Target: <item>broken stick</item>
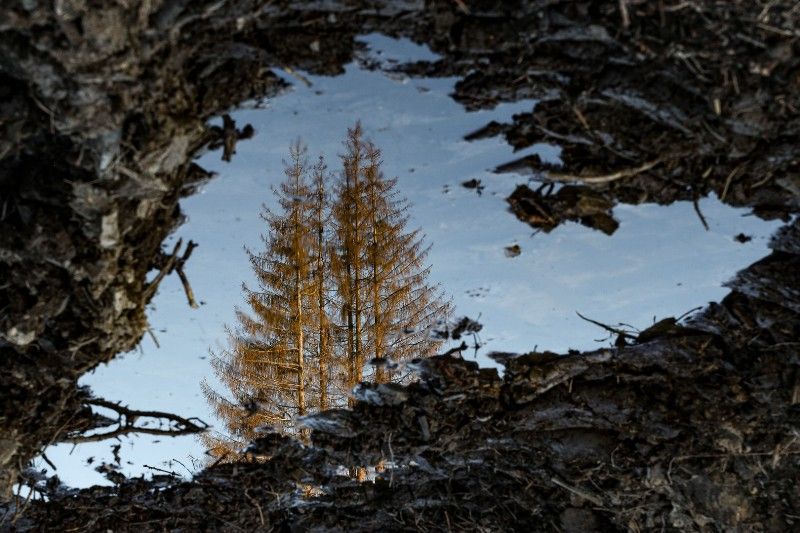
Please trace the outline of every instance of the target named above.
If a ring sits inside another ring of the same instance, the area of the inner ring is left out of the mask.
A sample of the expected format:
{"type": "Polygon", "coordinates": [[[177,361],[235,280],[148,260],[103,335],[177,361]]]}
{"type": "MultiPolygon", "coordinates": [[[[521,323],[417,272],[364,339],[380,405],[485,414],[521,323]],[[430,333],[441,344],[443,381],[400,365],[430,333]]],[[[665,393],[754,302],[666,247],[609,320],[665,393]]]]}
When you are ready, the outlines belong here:
{"type": "Polygon", "coordinates": [[[602,184],[637,175],[650,169],[661,163],[664,159],[660,158],[655,160],[645,163],[637,167],[619,170],[619,171],[604,175],[584,176],[553,172],[547,172],[546,177],[549,181],[564,182],[580,182],[586,184],[602,184]]]}

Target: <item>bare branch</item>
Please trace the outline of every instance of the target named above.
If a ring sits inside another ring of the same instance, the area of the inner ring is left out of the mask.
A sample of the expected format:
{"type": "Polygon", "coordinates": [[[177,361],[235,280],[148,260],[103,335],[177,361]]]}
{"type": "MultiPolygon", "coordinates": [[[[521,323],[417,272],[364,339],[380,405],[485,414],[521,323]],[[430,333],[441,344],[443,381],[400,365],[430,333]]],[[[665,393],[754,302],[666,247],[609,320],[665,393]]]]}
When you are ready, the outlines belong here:
{"type": "Polygon", "coordinates": [[[87,435],[85,430],[77,433],[69,434],[59,441],[74,443],[96,442],[136,433],[141,434],[168,436],[177,436],[201,433],[210,426],[198,418],[185,418],[174,414],[158,411],[150,411],[134,410],[120,404],[97,398],[85,399],[86,404],[111,410],[117,413],[116,429],[87,435]],[[148,427],[136,423],[143,418],[161,421],[160,427],[148,427]],[[163,422],[167,424],[166,428],[162,427],[163,422]]]}

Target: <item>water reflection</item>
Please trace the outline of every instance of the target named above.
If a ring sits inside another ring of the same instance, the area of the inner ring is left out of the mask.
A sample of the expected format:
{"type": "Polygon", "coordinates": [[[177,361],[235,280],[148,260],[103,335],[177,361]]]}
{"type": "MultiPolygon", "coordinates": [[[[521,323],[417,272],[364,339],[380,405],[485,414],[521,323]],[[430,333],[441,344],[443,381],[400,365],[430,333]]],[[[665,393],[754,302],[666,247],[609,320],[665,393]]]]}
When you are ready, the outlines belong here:
{"type": "Polygon", "coordinates": [[[430,270],[424,262],[429,250],[418,230],[408,230],[407,202],[396,192],[396,179],[387,179],[382,172],[380,149],[364,138],[360,124],[348,130],[339,178],[332,179],[322,156],[312,168],[300,140],[292,144],[283,182],[275,189],[278,209],[263,209],[262,218],[269,231],[262,237],[264,248],[261,252],[247,251],[258,287],[243,287],[249,311],[237,311],[237,327],[228,331],[228,348],[212,356],[212,366],[227,395],[203,381],[203,393],[227,429],[227,435],[219,432],[203,437],[212,458],[235,459],[265,426],[306,439],[308,430],[296,427],[297,418],[349,402],[348,393],[364,379],[380,383],[404,379],[390,370],[397,365],[375,364],[366,367],[366,360],[398,362],[435,353],[443,340],[431,333],[435,325],[446,320],[449,306],[427,279],[430,270]]]}
{"type": "MultiPolygon", "coordinates": [[[[216,421],[198,385],[204,377],[215,390],[225,393],[227,387],[210,375],[208,347],[219,353],[230,347],[222,324],[234,322],[232,309],[242,303],[241,280],[256,288],[258,283],[241,245],[260,251],[264,246],[258,236],[266,230],[258,214],[262,202],[279,209],[268,189],[280,181],[288,143],[299,136],[330,161],[340,151],[345,126],[361,116],[366,133],[383,149],[385,174],[401,178],[396,188],[411,200],[412,227],[421,227],[435,244],[427,258],[431,282],[442,284],[459,314],[479,319],[482,348],[476,357],[482,366],[497,364],[485,356],[490,351],[519,352],[537,348],[561,352],[571,349],[589,350],[612,343],[601,328],[577,317],[576,312],[611,325],[623,321],[645,330],[655,317],[677,316],[710,300],[720,300],[728,291],[721,285],[740,268],[767,254],[766,238],[780,223],[763,221],[708,197],[698,201],[711,229],[705,232],[690,201],[667,206],[618,204],[613,213],[620,226],[611,237],[571,221],[532,238],[533,229],[508,212],[507,198],[526,177],[490,171],[516,155],[501,138],[466,141],[462,137],[491,121],[508,122],[515,113],[531,112],[533,101],[497,105],[495,109],[468,113],[450,97],[455,78],[390,80],[380,73],[364,71],[351,64],[341,77],[307,76],[313,87],[295,83],[293,90],[259,109],[245,108],[231,113],[237,124],[254,124],[254,139],[238,143],[232,163],[222,161],[222,150],[208,154],[198,164],[220,175],[180,204],[188,219],[166,246],[167,251],[181,238],[200,243],[184,267],[200,308],[190,309],[180,278],[170,274],[162,283],[147,316],[160,347],[147,335],[139,351],[123,355],[80,380],[98,395],[142,409],[171,412],[216,421]],[[745,243],[732,239],[742,233],[745,243]]],[[[144,464],[188,474],[205,463],[205,448],[193,435],[171,439],[136,434],[111,443],[61,444],[46,451],[62,480],[75,486],[109,482],[92,469],[99,461],[114,462],[113,446],[121,445],[121,471],[127,476],[153,473],[144,464]]],[[[559,150],[546,144],[515,152],[518,157],[536,157],[557,165],[559,150]]],[[[394,39],[369,37],[369,46],[398,47],[394,39]]]]}

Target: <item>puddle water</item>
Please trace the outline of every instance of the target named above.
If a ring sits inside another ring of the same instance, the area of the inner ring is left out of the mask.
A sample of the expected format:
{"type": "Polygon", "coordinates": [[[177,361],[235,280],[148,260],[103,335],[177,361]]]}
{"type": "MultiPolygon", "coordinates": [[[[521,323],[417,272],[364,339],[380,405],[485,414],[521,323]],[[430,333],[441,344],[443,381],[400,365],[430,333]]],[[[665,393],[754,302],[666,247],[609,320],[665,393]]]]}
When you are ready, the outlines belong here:
{"type": "MultiPolygon", "coordinates": [[[[580,319],[575,312],[611,324],[622,322],[644,329],[656,318],[676,316],[727,294],[722,284],[739,269],[767,254],[767,238],[780,223],[768,223],[709,198],[699,203],[711,229],[705,231],[691,204],[618,206],[614,212],[621,225],[613,237],[573,223],[538,236],[508,212],[505,199],[526,177],[490,172],[493,167],[532,152],[546,160],[558,161],[558,148],[543,144],[516,154],[498,138],[466,143],[462,138],[491,120],[506,121],[515,113],[533,109],[534,101],[500,105],[493,110],[467,113],[448,96],[456,79],[410,79],[364,70],[352,63],[342,77],[308,77],[310,87],[287,75],[295,89],[260,108],[242,109],[232,114],[238,124],[252,123],[257,133],[252,140],[239,143],[232,164],[221,162],[219,151],[203,157],[201,165],[220,174],[202,192],[181,203],[189,221],[170,239],[184,238],[200,243],[185,269],[201,308],[189,309],[177,275],[164,280],[148,316],[160,348],[146,335],[138,351],[123,355],[81,380],[100,396],[135,408],[168,411],[217,423],[200,391],[201,379],[212,379],[208,351],[225,347],[224,324],[234,324],[234,307],[243,305],[241,282],[254,283],[243,245],[259,251],[264,224],[258,215],[262,204],[275,207],[271,187],[281,182],[289,144],[299,136],[309,147],[309,156],[324,154],[332,168],[336,167],[346,129],[360,119],[367,135],[382,149],[385,175],[399,177],[398,188],[411,202],[411,227],[420,227],[433,247],[428,257],[432,278],[452,299],[456,316],[480,317],[483,347],[476,356],[483,366],[495,365],[486,355],[489,351],[586,350],[611,344],[601,329],[580,319]],[[481,180],[481,194],[460,184],[471,179],[481,180]],[[739,232],[753,237],[745,244],[733,240],[739,232]],[[507,257],[506,247],[519,245],[519,255],[507,257]]],[[[121,472],[129,476],[155,472],[147,466],[187,475],[201,468],[207,457],[196,437],[167,438],[135,436],[112,442],[53,446],[46,451],[60,478],[71,487],[110,483],[93,468],[102,461],[113,462],[112,446],[120,444],[121,472]]],[[[386,65],[399,60],[436,59],[428,50],[408,42],[371,34],[363,39],[371,47],[366,59],[386,65]]],[[[41,459],[36,466],[50,469],[41,459]]]]}

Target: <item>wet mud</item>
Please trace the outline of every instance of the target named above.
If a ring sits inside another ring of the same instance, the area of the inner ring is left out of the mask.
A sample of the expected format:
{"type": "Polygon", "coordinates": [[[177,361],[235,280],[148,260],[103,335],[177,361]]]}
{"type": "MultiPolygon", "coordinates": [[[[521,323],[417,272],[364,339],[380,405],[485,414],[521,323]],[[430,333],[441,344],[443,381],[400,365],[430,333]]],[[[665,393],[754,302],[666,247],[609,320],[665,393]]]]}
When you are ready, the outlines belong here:
{"type": "MultiPolygon", "coordinates": [[[[510,123],[491,123],[466,137],[472,139],[501,135],[518,151],[543,143],[560,146],[563,166],[556,168],[531,154],[498,167],[496,171],[528,173],[539,182],[573,184],[571,206],[577,213],[565,219],[595,218],[599,197],[609,202],[665,204],[680,200],[691,201],[712,193],[730,205],[750,207],[763,218],[784,218],[798,210],[799,165],[795,139],[800,131],[800,68],[797,14],[789,4],[691,2],[687,3],[644,2],[631,5],[626,16],[608,2],[579,2],[543,10],[531,2],[535,17],[519,19],[535,28],[524,42],[506,38],[483,67],[467,75],[457,85],[454,97],[469,108],[478,108],[511,99],[540,98],[533,112],[517,114],[510,123]]],[[[508,199],[514,213],[533,226],[542,227],[530,205],[542,200],[536,191],[520,188],[508,199]]],[[[596,228],[609,234],[614,228],[603,216],[596,228]]],[[[474,33],[464,29],[463,41],[473,38],[474,33]]]]}
{"type": "Polygon", "coordinates": [[[782,530],[797,528],[800,403],[799,238],[797,221],[800,175],[796,144],[800,128],[800,17],[793,2],[310,2],[177,2],[156,0],[94,9],[91,2],[22,2],[0,14],[0,349],[5,367],[0,377],[0,487],[7,497],[13,483],[32,479],[26,464],[46,447],[106,423],[93,414],[90,392],[76,388],[79,375],[135,346],[147,328],[144,310],[161,272],[177,271],[186,251],[163,252],[162,241],[182,220],[178,201],[211,176],[191,160],[209,147],[221,146],[227,159],[253,130],[228,120],[214,129],[206,121],[249,99],[276,97],[288,84],[271,69],[279,68],[303,82],[297,70],[335,75],[354,57],[354,35],[378,31],[428,44],[443,59],[391,68],[415,75],[458,75],[454,98],[471,110],[529,97],[540,99],[534,111],[472,133],[470,140],[500,134],[518,150],[543,142],[561,146],[562,167],[554,168],[529,155],[498,169],[530,173],[535,181],[567,184],[555,190],[522,184],[508,201],[516,216],[544,232],[570,219],[612,234],[614,203],[669,202],[716,194],[724,201],[788,223],[773,240],[773,253],[736,276],[729,296],[682,323],[668,321],[615,349],[583,354],[502,356],[505,377],[448,355],[421,363],[422,380],[406,389],[382,388],[350,412],[334,411],[311,420],[312,446],[269,436],[253,444],[266,462],[214,466],[189,483],[165,475],[150,481],[117,479],[117,487],[70,491],[52,479],[37,486],[50,501],[8,499],[4,527],[20,529],[161,529],[165,527],[403,529],[534,528],[582,531],[595,529],[782,530]],[[362,483],[333,471],[381,464],[376,482],[362,483]]]}

